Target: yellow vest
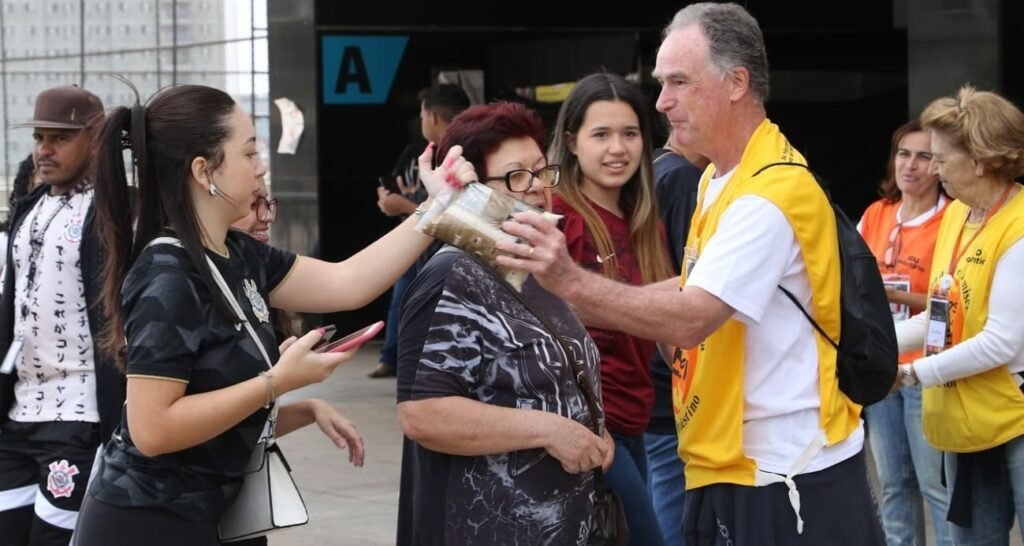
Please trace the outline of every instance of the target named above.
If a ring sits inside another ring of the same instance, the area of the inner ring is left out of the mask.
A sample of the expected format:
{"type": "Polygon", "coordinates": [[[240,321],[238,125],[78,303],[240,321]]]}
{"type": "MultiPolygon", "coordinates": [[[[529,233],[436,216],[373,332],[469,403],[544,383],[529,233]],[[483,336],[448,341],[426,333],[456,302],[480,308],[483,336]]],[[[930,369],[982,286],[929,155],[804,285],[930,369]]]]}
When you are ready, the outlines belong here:
{"type": "MultiPolygon", "coordinates": [[[[762,166],[776,162],[807,163],[775,125],[766,119],[756,128],[733,174],[714,203],[702,214],[702,207],[709,180],[715,169],[713,164],[706,169],[700,184],[697,209],[692,221],[687,246],[701,252],[716,230],[721,216],[736,199],[746,195],[756,195],[771,201],[784,213],[797,238],[806,266],[812,293],[812,314],[829,336],[838,340],[840,328],[840,273],[836,226],[831,205],[811,174],[801,167],[775,166],[751,178],[762,166]]],[[[744,324],[732,317],[696,348],[686,351],[677,350],[673,368],[673,403],[679,442],[679,454],[685,463],[686,487],[692,489],[715,483],[755,484],[756,463],[743,452],[744,392],[744,324]]],[[[830,446],[845,439],[859,427],[860,408],[839,391],[836,370],[836,351],[827,340],[815,332],[819,364],[820,424],[830,446]]],[[[685,266],[679,284],[685,286],[687,270],[685,266]]]]}
{"type": "MultiPolygon", "coordinates": [[[[995,447],[1024,434],[1024,397],[1004,363],[988,371],[923,390],[922,407],[923,431],[930,444],[941,451],[960,452],[975,452],[995,447]]],[[[1018,192],[983,226],[977,236],[964,250],[955,266],[953,287],[950,291],[950,327],[953,345],[976,335],[984,328],[987,319],[991,284],[997,263],[1008,249],[1024,236],[1024,192],[1018,192]]],[[[958,236],[966,221],[970,207],[956,200],[948,207],[938,235],[930,278],[933,291],[947,272],[958,236]]],[[[966,244],[971,235],[965,232],[961,245],[966,244]]]]}

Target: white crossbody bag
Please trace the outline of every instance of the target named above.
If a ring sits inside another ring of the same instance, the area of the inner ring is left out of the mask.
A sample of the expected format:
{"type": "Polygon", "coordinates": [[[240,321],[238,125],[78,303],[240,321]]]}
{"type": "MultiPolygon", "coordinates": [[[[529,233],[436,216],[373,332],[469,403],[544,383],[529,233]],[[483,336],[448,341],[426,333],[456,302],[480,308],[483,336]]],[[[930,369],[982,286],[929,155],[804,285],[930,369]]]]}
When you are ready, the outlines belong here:
{"type": "MultiPolygon", "coordinates": [[[[278,407],[276,402],[271,410],[264,439],[257,444],[246,467],[242,487],[237,497],[222,515],[219,524],[219,537],[222,542],[234,542],[265,535],[274,531],[308,523],[308,513],[299,491],[291,476],[291,470],[277,443],[275,430],[278,407]]],[[[218,270],[210,258],[206,257],[212,276],[239,320],[256,344],[270,369],[272,364],[263,344],[218,270]]],[[[169,244],[181,247],[181,241],[171,237],[159,237],[150,242],[149,246],[156,244],[169,244]]]]}

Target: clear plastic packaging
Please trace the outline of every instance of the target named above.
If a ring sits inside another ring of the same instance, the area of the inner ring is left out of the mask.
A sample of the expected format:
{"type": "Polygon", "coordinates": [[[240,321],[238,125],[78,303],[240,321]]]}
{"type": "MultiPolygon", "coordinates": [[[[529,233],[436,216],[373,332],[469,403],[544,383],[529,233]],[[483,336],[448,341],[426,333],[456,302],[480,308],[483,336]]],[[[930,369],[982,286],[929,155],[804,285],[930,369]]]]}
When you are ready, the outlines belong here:
{"type": "Polygon", "coordinates": [[[518,200],[507,194],[478,183],[471,183],[460,189],[438,195],[430,207],[422,216],[417,226],[418,230],[456,247],[475,254],[500,274],[514,288],[520,292],[527,277],[526,272],[498,265],[495,258],[500,254],[495,244],[499,241],[523,241],[501,230],[501,224],[519,212],[534,211],[555,225],[561,216],[549,213],[518,200]]]}

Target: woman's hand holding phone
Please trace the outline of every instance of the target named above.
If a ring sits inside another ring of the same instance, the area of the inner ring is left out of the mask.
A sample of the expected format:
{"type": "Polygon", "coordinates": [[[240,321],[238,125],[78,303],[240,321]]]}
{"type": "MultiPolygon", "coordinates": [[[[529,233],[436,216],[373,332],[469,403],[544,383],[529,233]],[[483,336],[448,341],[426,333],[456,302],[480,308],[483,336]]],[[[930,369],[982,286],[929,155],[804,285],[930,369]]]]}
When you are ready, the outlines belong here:
{"type": "Polygon", "coordinates": [[[319,352],[340,352],[354,350],[377,335],[383,329],[384,325],[384,321],[379,321],[362,328],[342,338],[327,344],[319,344],[314,346],[313,350],[319,352]]]}
{"type": "Polygon", "coordinates": [[[313,348],[322,338],[323,329],[316,329],[309,332],[300,338],[287,340],[281,345],[283,351],[271,374],[275,394],[278,398],[285,393],[295,390],[308,385],[324,381],[331,375],[337,366],[350,359],[355,355],[355,350],[350,350],[338,352],[316,352],[313,348]]]}

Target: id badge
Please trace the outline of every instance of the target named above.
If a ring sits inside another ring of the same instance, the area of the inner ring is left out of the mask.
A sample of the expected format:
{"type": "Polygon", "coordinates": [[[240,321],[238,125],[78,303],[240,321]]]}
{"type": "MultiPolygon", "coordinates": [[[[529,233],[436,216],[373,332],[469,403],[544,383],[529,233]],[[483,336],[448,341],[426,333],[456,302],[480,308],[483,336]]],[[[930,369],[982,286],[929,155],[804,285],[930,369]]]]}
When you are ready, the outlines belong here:
{"type": "MultiPolygon", "coordinates": [[[[900,274],[883,275],[883,282],[885,286],[899,292],[910,292],[910,285],[911,281],[909,276],[900,274]]],[[[892,314],[894,322],[899,322],[908,319],[910,315],[910,311],[909,306],[904,304],[890,303],[890,310],[892,314]]]]}
{"type": "Polygon", "coordinates": [[[11,343],[0,367],[0,374],[9,374],[13,373],[18,359],[20,356],[22,349],[25,336],[19,335],[11,343]]]}
{"type": "Polygon", "coordinates": [[[929,300],[927,330],[924,351],[925,356],[931,356],[942,352],[947,346],[950,338],[949,321],[949,299],[947,290],[938,289],[932,291],[929,300]]]}
{"type": "Polygon", "coordinates": [[[683,264],[686,278],[689,278],[699,256],[697,249],[690,247],[685,247],[684,249],[683,264]]]}

